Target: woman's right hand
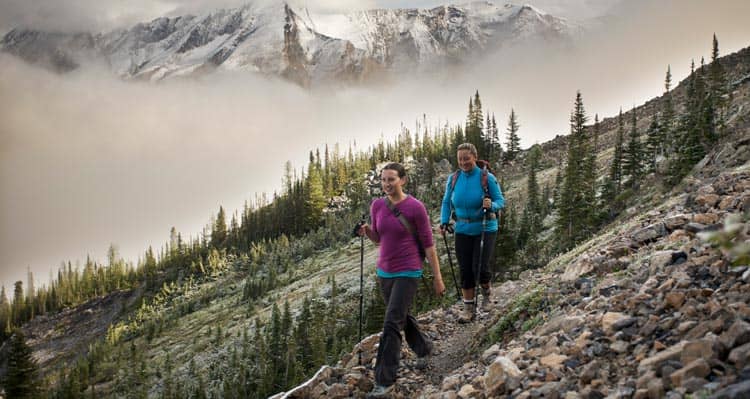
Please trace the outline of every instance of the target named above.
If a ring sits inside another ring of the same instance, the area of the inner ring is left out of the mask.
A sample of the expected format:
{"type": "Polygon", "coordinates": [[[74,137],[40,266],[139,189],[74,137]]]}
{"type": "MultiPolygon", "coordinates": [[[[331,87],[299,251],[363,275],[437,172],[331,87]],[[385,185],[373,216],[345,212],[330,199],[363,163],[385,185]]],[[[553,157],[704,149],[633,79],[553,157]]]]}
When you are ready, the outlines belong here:
{"type": "Polygon", "coordinates": [[[447,233],[451,233],[453,232],[453,228],[452,227],[449,223],[444,223],[439,225],[439,230],[442,235],[444,235],[447,233]]]}
{"type": "Polygon", "coordinates": [[[370,228],[368,224],[366,223],[362,223],[360,226],[358,233],[361,236],[366,236],[367,232],[370,228]]]}

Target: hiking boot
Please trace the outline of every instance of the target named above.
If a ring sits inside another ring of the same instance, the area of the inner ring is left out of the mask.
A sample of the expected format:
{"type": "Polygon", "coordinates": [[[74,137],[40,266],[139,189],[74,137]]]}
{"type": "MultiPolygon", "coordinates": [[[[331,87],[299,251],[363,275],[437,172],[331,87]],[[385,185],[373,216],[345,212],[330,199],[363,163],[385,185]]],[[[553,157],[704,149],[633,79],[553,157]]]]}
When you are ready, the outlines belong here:
{"type": "Polygon", "coordinates": [[[378,399],[389,398],[393,390],[393,385],[387,386],[380,385],[376,383],[374,387],[366,396],[367,399],[378,399]]]}
{"type": "Polygon", "coordinates": [[[483,287],[481,288],[482,296],[482,300],[480,305],[480,309],[485,312],[490,310],[492,304],[491,299],[491,291],[489,287],[485,288],[483,287]]]}
{"type": "Polygon", "coordinates": [[[475,316],[475,302],[463,302],[463,308],[459,315],[458,322],[463,324],[465,323],[469,323],[473,321],[475,316]]]}

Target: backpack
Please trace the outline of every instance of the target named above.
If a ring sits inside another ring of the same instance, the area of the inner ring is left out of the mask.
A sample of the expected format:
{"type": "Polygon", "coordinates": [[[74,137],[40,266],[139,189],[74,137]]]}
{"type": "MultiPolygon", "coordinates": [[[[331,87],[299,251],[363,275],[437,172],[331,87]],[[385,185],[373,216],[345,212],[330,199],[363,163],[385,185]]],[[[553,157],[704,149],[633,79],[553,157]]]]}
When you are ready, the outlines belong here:
{"type": "MultiPolygon", "coordinates": [[[[481,169],[481,176],[480,180],[485,197],[490,197],[488,185],[488,175],[491,171],[489,161],[483,160],[477,160],[476,163],[481,169]]],[[[458,177],[460,173],[460,170],[456,170],[453,174],[451,178],[450,190],[448,196],[452,196],[453,191],[455,187],[458,177]]],[[[495,218],[499,220],[501,210],[496,211],[491,213],[491,218],[495,218]]],[[[452,216],[455,220],[455,214],[452,213],[452,216]]],[[[452,208],[452,202],[451,205],[452,208]]]]}

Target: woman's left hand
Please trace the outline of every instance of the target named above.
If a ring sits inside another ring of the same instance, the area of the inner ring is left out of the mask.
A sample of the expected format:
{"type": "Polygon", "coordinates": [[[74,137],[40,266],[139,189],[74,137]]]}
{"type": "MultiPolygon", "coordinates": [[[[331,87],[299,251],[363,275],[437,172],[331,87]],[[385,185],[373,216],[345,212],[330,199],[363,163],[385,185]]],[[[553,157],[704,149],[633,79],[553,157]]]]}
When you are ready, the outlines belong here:
{"type": "Polygon", "coordinates": [[[487,209],[491,209],[492,203],[492,202],[491,198],[484,198],[483,201],[483,208],[487,209]]]}
{"type": "Polygon", "coordinates": [[[440,297],[445,293],[445,286],[441,278],[436,278],[433,280],[433,284],[436,295],[440,297]]]}

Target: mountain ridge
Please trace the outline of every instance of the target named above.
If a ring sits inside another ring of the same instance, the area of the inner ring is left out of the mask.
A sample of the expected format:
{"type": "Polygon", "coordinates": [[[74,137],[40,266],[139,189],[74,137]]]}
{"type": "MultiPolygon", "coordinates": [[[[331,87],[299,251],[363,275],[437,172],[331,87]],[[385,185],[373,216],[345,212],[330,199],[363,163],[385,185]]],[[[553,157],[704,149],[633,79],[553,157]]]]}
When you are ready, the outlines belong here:
{"type": "Polygon", "coordinates": [[[73,70],[93,58],[102,60],[120,77],[159,81],[166,78],[207,73],[214,69],[257,72],[269,76],[280,76],[303,86],[341,81],[354,83],[368,80],[380,73],[410,73],[435,69],[446,63],[455,63],[480,51],[500,51],[503,47],[536,40],[565,43],[580,29],[528,5],[516,6],[508,4],[501,7],[488,2],[473,2],[465,5],[436,7],[429,9],[380,9],[338,14],[314,14],[305,8],[296,9],[285,3],[281,6],[257,6],[251,3],[238,8],[217,10],[197,16],[162,17],[127,28],[109,32],[69,34],[28,30],[17,28],[7,33],[0,42],[4,51],[61,72],[73,70]]]}

